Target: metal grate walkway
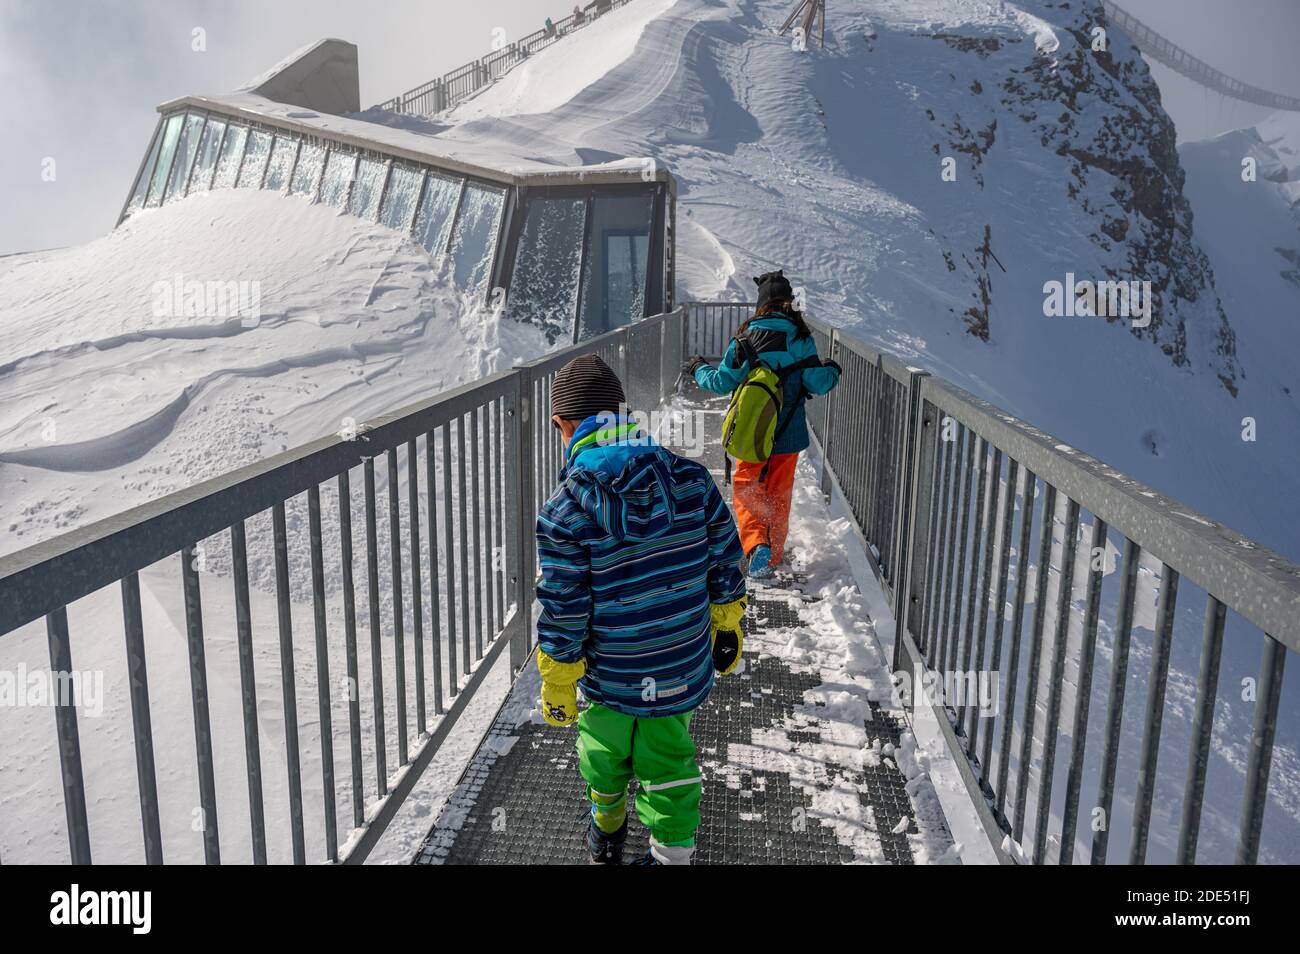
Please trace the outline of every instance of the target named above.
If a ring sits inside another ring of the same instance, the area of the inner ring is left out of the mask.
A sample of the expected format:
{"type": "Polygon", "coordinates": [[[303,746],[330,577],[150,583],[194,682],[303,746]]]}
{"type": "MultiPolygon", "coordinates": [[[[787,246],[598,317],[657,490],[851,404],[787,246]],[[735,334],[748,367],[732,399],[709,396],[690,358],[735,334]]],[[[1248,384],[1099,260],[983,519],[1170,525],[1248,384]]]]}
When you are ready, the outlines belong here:
{"type": "MultiPolygon", "coordinates": [[[[731,757],[736,746],[752,751],[772,743],[755,735],[781,726],[791,749],[781,755],[797,757],[823,742],[818,722],[804,707],[801,728],[788,727],[806,692],[822,683],[815,673],[795,672],[777,658],[753,648],[758,633],[808,625],[814,598],[805,593],[797,572],[766,587],[751,586],[743,672],[718,679],[709,698],[691,720],[703,777],[702,825],[697,835],[696,864],[837,864],[854,862],[856,852],[840,840],[830,820],[819,816],[805,782],[794,782],[775,757],[771,767],[756,767],[752,756],[741,763],[731,757]]],[[[589,813],[575,752],[576,732],[519,720],[521,695],[536,688],[525,684],[526,672],[478,750],[414,861],[419,864],[557,864],[586,862],[584,839],[589,813]]],[[[888,759],[877,764],[857,770],[840,765],[825,765],[817,785],[854,791],[873,823],[884,860],[895,865],[914,863],[907,835],[918,831],[903,773],[888,759]]],[[[900,719],[871,703],[872,720],[866,724],[869,743],[899,745],[900,719]]],[[[629,801],[629,837],[625,861],[645,853],[648,836],[629,801]]],[[[715,401],[686,402],[716,429],[721,421],[715,401]]],[[[713,439],[702,461],[718,474],[722,458],[713,439]]]]}

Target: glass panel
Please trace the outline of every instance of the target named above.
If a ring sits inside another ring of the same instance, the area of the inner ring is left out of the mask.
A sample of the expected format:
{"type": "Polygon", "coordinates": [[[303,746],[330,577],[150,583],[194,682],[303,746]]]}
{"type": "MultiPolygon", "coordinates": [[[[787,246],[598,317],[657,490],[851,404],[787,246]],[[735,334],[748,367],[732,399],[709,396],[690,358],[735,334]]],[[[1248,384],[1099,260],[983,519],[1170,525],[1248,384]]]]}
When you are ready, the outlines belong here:
{"type": "Polygon", "coordinates": [[[646,272],[654,196],[648,192],[643,195],[597,198],[594,203],[589,232],[587,259],[583,277],[583,292],[579,339],[593,337],[643,316],[645,304],[646,272]]]}
{"type": "Polygon", "coordinates": [[[586,206],[586,198],[536,199],[529,202],[521,234],[518,254],[508,298],[510,317],[541,326],[551,343],[561,338],[571,338],[579,284],[586,206]]]}
{"type": "Polygon", "coordinates": [[[164,198],[164,202],[175,197],[184,197],[185,187],[196,152],[204,124],[204,116],[191,112],[186,117],[175,153],[175,157],[164,198]]]}
{"type": "Polygon", "coordinates": [[[367,220],[374,220],[377,214],[381,196],[388,170],[385,162],[365,158],[361,158],[358,170],[348,204],[348,211],[352,214],[367,220]]]}
{"type": "Polygon", "coordinates": [[[155,207],[160,206],[164,188],[175,152],[183,120],[183,114],[178,113],[169,117],[163,131],[162,142],[157,162],[152,173],[146,207],[155,207]]]}
{"type": "Polygon", "coordinates": [[[347,196],[348,188],[354,174],[357,158],[355,154],[331,151],[326,165],[321,190],[320,201],[338,208],[342,208],[347,196]]]}
{"type": "Polygon", "coordinates": [[[128,213],[136,211],[143,207],[145,202],[149,185],[152,179],[152,172],[155,165],[163,137],[161,128],[153,138],[148,157],[139,173],[132,199],[129,205],[128,213]]]}
{"type": "Polygon", "coordinates": [[[287,181],[297,152],[298,139],[277,135],[274,144],[262,188],[269,190],[279,191],[283,189],[287,181]]]}
{"type": "Polygon", "coordinates": [[[490,278],[505,190],[467,183],[464,196],[458,213],[451,251],[454,268],[454,280],[458,288],[468,292],[482,292],[490,278]]]}
{"type": "Polygon", "coordinates": [[[416,238],[436,260],[440,260],[447,245],[451,225],[463,180],[445,177],[429,172],[416,223],[416,238]]]}
{"type": "Polygon", "coordinates": [[[380,220],[386,226],[403,231],[409,231],[413,217],[423,175],[419,169],[395,165],[392,170],[384,197],[380,220]]]}
{"type": "Polygon", "coordinates": [[[290,188],[291,194],[314,197],[324,164],[325,149],[323,145],[304,142],[301,147],[290,188]]]}
{"type": "Polygon", "coordinates": [[[210,117],[201,138],[198,157],[191,175],[189,193],[205,191],[209,188],[226,127],[226,122],[210,117]]]}
{"type": "Polygon", "coordinates": [[[248,127],[231,125],[225,138],[212,188],[229,188],[234,186],[248,133],[248,127]]]}
{"type": "Polygon", "coordinates": [[[254,130],[250,136],[236,185],[240,188],[259,188],[270,151],[273,134],[260,130],[254,130]]]}

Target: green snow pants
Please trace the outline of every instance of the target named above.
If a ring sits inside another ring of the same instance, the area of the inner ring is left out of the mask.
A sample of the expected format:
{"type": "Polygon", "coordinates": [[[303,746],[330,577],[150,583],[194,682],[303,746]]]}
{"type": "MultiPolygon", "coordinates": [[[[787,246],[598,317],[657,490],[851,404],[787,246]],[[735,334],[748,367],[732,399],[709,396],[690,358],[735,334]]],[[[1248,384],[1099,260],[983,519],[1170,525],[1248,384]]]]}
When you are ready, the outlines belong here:
{"type": "Polygon", "coordinates": [[[691,845],[700,822],[701,776],[695,760],[695,746],[689,732],[690,712],[664,717],[634,717],[595,703],[579,714],[577,748],[582,776],[588,784],[597,823],[604,828],[602,816],[615,811],[621,821],[629,782],[635,776],[640,782],[635,804],[639,818],[660,845],[691,845]]]}

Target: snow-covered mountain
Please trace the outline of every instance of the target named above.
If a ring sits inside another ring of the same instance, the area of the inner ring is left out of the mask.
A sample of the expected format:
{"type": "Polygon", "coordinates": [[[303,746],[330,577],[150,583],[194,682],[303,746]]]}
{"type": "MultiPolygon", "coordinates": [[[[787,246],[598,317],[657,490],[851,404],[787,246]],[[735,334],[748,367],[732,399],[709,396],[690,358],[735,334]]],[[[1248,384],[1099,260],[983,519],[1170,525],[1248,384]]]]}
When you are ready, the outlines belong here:
{"type": "Polygon", "coordinates": [[[834,8],[824,49],[796,52],[775,30],[789,10],[784,0],[648,0],[611,15],[517,71],[437,124],[440,139],[515,149],[527,142],[533,155],[568,164],[587,156],[654,156],[669,164],[679,179],[680,297],[748,296],[751,276],[778,264],[796,279],[815,313],[928,368],[1281,552],[1300,558],[1300,498],[1290,492],[1300,467],[1299,373],[1282,356],[1298,352],[1300,332],[1277,300],[1244,299],[1221,288],[1256,286],[1255,271],[1286,271],[1243,251],[1216,264],[1209,251],[1235,243],[1234,232],[1198,221],[1198,205],[1216,202],[1227,210],[1237,162],[1218,188],[1211,178],[1186,189],[1173,129],[1147,65],[1122,31],[1107,30],[1105,52],[1093,51],[1094,30],[1108,28],[1098,3],[873,0],[834,8]],[[1044,315],[1045,283],[1086,280],[1150,281],[1155,303],[1150,323],[1044,315]],[[1244,418],[1255,419],[1259,441],[1243,441],[1244,418]],[[611,49],[628,53],[611,65],[611,49]]]}
{"type": "MultiPolygon", "coordinates": [[[[1237,334],[1238,360],[1250,377],[1242,414],[1258,417],[1260,444],[1295,443],[1298,411],[1295,402],[1300,382],[1297,366],[1300,353],[1300,114],[1278,113],[1256,127],[1233,131],[1206,141],[1185,143],[1178,151],[1187,174],[1186,191],[1195,213],[1195,240],[1212,262],[1217,292],[1237,334]],[[1256,401],[1269,408],[1259,416],[1256,401]]],[[[1291,470],[1290,488],[1297,486],[1296,470],[1291,470]]],[[[1294,522],[1289,527],[1293,539],[1299,529],[1294,522]]]]}
{"type": "MultiPolygon", "coordinates": [[[[1107,28],[1099,3],[874,0],[834,9],[824,48],[800,52],[774,30],[787,13],[787,0],[638,0],[535,56],[448,116],[431,122],[369,110],[356,117],[428,135],[442,152],[517,157],[564,167],[646,156],[669,165],[679,180],[679,298],[750,297],[750,276],[779,264],[794,278],[815,314],[890,349],[1283,553],[1300,558],[1300,496],[1291,493],[1300,461],[1295,308],[1295,185],[1276,181],[1297,153],[1286,122],[1182,150],[1193,180],[1187,189],[1172,127],[1146,65],[1121,31],[1107,31],[1105,52],[1094,51],[1095,30],[1107,28]],[[1154,306],[1147,328],[1126,319],[1047,317],[1045,285],[1071,279],[1150,281],[1154,306]],[[1260,182],[1240,183],[1240,154],[1249,148],[1262,156],[1260,182]],[[1242,440],[1250,418],[1259,440],[1242,440]]],[[[408,397],[414,381],[453,384],[492,362],[455,360],[453,376],[417,374],[432,314],[464,317],[425,276],[419,246],[290,200],[215,192],[147,215],[84,249],[0,259],[0,296],[9,319],[0,329],[5,406],[0,428],[3,517],[9,550],[209,473],[202,465],[143,488],[138,471],[155,472],[173,429],[196,448],[256,419],[257,399],[214,404],[231,375],[266,385],[277,361],[291,368],[345,352],[355,374],[407,383],[382,399],[408,397]],[[272,320],[251,334],[192,335],[118,326],[150,298],[123,276],[147,261],[149,278],[202,274],[259,273],[272,320]],[[126,361],[92,386],[93,411],[52,448],[43,426],[69,398],[65,387],[126,361]],[[269,246],[297,249],[291,269],[318,262],[353,287],[297,286],[262,267],[269,246]],[[71,479],[57,461],[101,453],[125,459],[119,480],[71,479]],[[262,231],[228,227],[250,217],[267,225],[262,231]],[[128,368],[150,379],[135,390],[128,368]]],[[[273,421],[279,445],[309,438],[311,427],[358,415],[354,392],[315,397],[301,428],[273,421]]],[[[497,357],[506,360],[546,345],[522,339],[497,357]]],[[[316,376],[339,380],[331,361],[316,376]]]]}

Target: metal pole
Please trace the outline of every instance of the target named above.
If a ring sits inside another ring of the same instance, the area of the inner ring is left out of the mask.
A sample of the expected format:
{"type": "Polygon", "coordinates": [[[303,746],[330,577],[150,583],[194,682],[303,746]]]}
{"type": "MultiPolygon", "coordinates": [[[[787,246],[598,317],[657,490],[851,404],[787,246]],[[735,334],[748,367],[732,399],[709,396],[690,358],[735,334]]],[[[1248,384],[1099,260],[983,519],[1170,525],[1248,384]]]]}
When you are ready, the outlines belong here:
{"type": "Polygon", "coordinates": [[[61,607],[46,616],[49,651],[52,674],[56,681],[55,721],[71,860],[73,864],[91,864],[91,856],[84,785],[72,674],[70,643],[66,607],[61,607]]]}

